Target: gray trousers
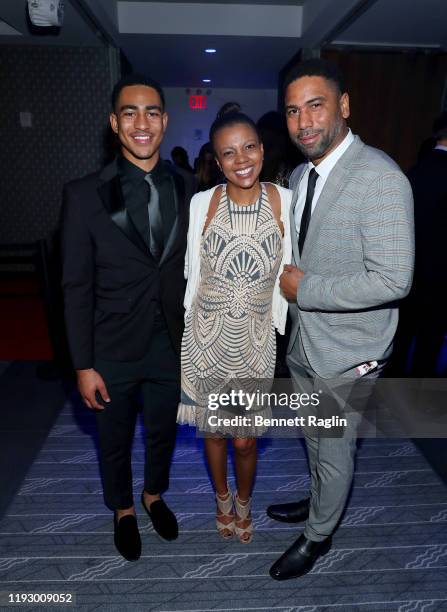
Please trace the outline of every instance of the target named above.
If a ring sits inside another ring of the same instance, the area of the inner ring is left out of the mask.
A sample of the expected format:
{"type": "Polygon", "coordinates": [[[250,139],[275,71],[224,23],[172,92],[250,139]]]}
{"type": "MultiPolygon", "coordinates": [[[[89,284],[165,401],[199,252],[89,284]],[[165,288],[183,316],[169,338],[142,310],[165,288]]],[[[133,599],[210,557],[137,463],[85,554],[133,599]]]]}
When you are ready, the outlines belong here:
{"type": "Polygon", "coordinates": [[[371,382],[379,376],[381,368],[372,371],[359,382],[354,377],[328,381],[317,376],[310,366],[303,349],[299,332],[292,350],[286,358],[291,374],[294,386],[297,391],[310,393],[323,391],[321,405],[306,409],[300,408],[299,415],[305,417],[304,422],[307,423],[307,417],[310,413],[318,418],[327,418],[333,415],[346,419],[347,423],[344,427],[338,427],[327,429],[306,425],[302,427],[306,443],[310,473],[310,508],[309,517],[305,524],[304,536],[313,541],[322,541],[333,533],[344,510],[351,486],[354,472],[354,463],[357,445],[357,430],[362,419],[363,407],[367,404],[373,388],[371,382]],[[369,385],[363,382],[367,377],[369,385]]]}

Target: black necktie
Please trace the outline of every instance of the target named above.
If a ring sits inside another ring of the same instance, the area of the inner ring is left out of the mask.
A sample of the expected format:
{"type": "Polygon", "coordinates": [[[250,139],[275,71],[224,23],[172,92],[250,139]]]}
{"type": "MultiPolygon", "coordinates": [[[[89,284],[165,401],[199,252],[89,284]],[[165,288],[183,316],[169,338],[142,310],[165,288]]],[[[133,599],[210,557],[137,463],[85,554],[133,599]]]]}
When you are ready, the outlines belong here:
{"type": "Polygon", "coordinates": [[[149,227],[149,246],[151,254],[157,262],[160,260],[163,248],[163,228],[159,202],[159,193],[150,174],[145,175],[145,181],[149,184],[150,190],[148,205],[149,227]]]}
{"type": "Polygon", "coordinates": [[[305,203],[301,219],[300,226],[300,230],[298,242],[299,252],[301,256],[311,216],[312,208],[312,201],[314,194],[316,182],[319,176],[315,169],[316,168],[311,168],[309,175],[307,189],[305,203]]]}

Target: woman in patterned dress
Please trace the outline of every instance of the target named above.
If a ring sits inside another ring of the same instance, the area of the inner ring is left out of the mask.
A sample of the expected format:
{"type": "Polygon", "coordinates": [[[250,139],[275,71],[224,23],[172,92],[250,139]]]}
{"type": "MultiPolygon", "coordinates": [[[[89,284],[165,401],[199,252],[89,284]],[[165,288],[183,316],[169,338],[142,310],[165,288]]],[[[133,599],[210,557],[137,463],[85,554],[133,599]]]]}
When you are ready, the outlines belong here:
{"type": "Polygon", "coordinates": [[[190,205],[190,221],[185,269],[185,275],[188,280],[185,298],[186,319],[182,347],[182,401],[179,408],[178,421],[196,426],[197,430],[205,433],[205,453],[216,493],[217,510],[216,521],[219,534],[226,539],[235,533],[243,544],[252,540],[251,495],[257,459],[255,434],[260,431],[250,423],[250,414],[240,405],[227,410],[221,406],[218,410],[210,410],[210,396],[236,389],[253,390],[273,379],[276,353],[275,326],[283,335],[287,313],[287,302],[279,292],[279,277],[285,263],[289,263],[291,255],[289,223],[290,190],[268,183],[262,185],[259,180],[263,158],[263,147],[254,122],[244,114],[232,112],[215,120],[210,131],[210,139],[219,166],[228,183],[194,195],[190,205]],[[232,438],[237,488],[233,498],[227,482],[227,436],[232,438]],[[242,413],[248,417],[244,423],[236,426],[222,423],[224,417],[232,417],[242,413]]]}

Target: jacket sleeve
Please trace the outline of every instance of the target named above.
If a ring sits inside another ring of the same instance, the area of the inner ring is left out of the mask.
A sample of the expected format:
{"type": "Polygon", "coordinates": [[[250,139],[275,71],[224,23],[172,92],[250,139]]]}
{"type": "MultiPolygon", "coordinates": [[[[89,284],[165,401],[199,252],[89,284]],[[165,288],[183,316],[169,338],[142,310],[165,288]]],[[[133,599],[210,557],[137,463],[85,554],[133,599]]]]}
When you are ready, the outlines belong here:
{"type": "Polygon", "coordinates": [[[209,190],[196,193],[191,200],[189,212],[189,223],[187,241],[187,252],[185,258],[185,263],[184,274],[187,282],[184,301],[185,313],[185,318],[191,306],[199,285],[200,275],[200,252],[202,233],[206,221],[210,200],[216,188],[215,186],[209,190]]]}
{"type": "Polygon", "coordinates": [[[297,291],[297,303],[301,310],[339,312],[371,308],[403,298],[407,295],[411,287],[414,262],[414,231],[412,191],[407,179],[401,172],[390,171],[375,178],[371,183],[362,205],[360,224],[363,254],[364,270],[351,274],[345,274],[333,276],[325,276],[309,273],[305,273],[297,291]]]}
{"type": "Polygon", "coordinates": [[[200,245],[200,220],[197,216],[201,209],[201,204],[203,196],[203,191],[194,195],[190,203],[189,212],[189,222],[187,238],[187,247],[185,257],[184,275],[187,280],[184,299],[185,317],[190,309],[196,288],[198,276],[199,255],[200,245]]]}
{"type": "Polygon", "coordinates": [[[282,294],[279,285],[279,279],[283,271],[285,264],[290,264],[291,260],[291,248],[290,225],[289,220],[290,204],[292,196],[292,191],[284,188],[276,184],[275,186],[279,193],[281,201],[281,219],[283,223],[284,231],[284,236],[282,242],[282,259],[275,282],[272,299],[272,303],[273,323],[279,334],[284,335],[285,331],[288,308],[288,302],[282,294]]]}
{"type": "Polygon", "coordinates": [[[76,197],[75,188],[69,184],[64,187],[61,217],[61,240],[63,271],[62,276],[62,284],[64,296],[64,308],[68,342],[73,363],[75,369],[85,369],[93,367],[94,359],[93,339],[94,335],[93,323],[94,309],[94,257],[93,242],[81,210],[81,197],[76,197]]]}
{"type": "Polygon", "coordinates": [[[192,265],[193,248],[194,224],[193,226],[194,221],[193,212],[192,212],[195,206],[195,202],[197,198],[195,194],[192,198],[189,205],[189,217],[187,237],[187,243],[185,256],[184,271],[184,278],[188,279],[192,265]]]}

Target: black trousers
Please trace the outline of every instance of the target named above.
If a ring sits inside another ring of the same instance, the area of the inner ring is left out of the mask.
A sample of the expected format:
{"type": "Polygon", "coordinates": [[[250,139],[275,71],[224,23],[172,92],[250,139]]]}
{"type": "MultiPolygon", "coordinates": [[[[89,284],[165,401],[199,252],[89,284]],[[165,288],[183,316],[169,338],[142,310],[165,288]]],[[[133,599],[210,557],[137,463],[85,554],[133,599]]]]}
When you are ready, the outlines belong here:
{"type": "Polygon", "coordinates": [[[179,359],[172,346],[164,318],[160,315],[155,318],[150,345],[146,355],[138,361],[128,362],[107,361],[102,359],[95,360],[95,368],[104,379],[111,400],[102,411],[95,411],[99,438],[100,459],[106,505],[112,509],[124,509],[133,505],[131,453],[139,404],[138,399],[142,398],[145,429],[145,454],[144,487],[149,494],[160,494],[168,489],[170,466],[176,438],[176,417],[180,394],[180,368],[179,359]]]}
{"type": "Polygon", "coordinates": [[[427,378],[440,376],[437,372],[437,365],[444,342],[447,331],[446,300],[438,293],[428,290],[422,295],[417,295],[414,316],[414,322],[415,344],[413,356],[412,370],[411,371],[413,376],[419,378],[427,378]]]}
{"type": "Polygon", "coordinates": [[[417,290],[405,299],[400,307],[399,323],[389,370],[387,370],[387,377],[404,377],[408,372],[412,377],[421,378],[430,378],[439,376],[437,366],[447,331],[446,302],[439,290],[437,294],[433,288],[436,284],[434,280],[432,287],[419,283],[417,290]],[[407,368],[410,350],[414,338],[415,342],[411,366],[407,368]]]}

